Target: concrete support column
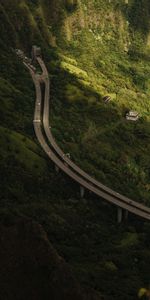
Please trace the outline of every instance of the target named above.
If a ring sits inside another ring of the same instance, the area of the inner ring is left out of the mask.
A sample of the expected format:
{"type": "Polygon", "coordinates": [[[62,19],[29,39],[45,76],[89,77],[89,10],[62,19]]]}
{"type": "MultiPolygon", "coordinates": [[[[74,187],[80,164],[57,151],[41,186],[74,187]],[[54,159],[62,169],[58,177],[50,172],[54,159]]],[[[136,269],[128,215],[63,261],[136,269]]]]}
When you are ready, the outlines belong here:
{"type": "Polygon", "coordinates": [[[126,209],[124,213],[125,220],[129,219],[128,218],[129,213],[126,209]]]}
{"type": "Polygon", "coordinates": [[[80,186],[80,195],[82,199],[84,196],[85,191],[84,187],[80,186]]]}
{"type": "Polygon", "coordinates": [[[117,222],[120,223],[122,222],[122,208],[118,207],[117,210],[117,222]]]}
{"type": "Polygon", "coordinates": [[[56,164],[55,166],[55,169],[56,173],[59,173],[59,168],[56,164]]]}

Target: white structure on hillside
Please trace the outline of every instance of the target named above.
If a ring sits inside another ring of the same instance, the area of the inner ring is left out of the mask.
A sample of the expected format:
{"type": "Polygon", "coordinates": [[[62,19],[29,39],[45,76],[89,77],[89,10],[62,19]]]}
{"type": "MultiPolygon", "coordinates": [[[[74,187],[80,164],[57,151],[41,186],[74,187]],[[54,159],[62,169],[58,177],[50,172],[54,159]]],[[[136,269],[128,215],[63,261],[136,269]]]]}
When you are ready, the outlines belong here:
{"type": "Polygon", "coordinates": [[[139,115],[138,112],[134,111],[128,111],[130,112],[126,113],[126,119],[132,121],[137,121],[139,119],[139,115]]]}
{"type": "Polygon", "coordinates": [[[111,97],[108,95],[106,96],[104,96],[103,99],[104,103],[107,103],[111,101],[111,97]]]}

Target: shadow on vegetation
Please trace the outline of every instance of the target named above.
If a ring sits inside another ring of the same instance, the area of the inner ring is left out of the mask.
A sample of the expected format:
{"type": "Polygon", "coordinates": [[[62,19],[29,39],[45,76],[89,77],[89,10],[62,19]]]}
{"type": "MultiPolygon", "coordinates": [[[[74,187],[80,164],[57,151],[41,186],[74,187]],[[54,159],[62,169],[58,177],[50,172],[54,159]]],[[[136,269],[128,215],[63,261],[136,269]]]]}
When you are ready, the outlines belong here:
{"type": "Polygon", "coordinates": [[[123,10],[131,26],[136,32],[137,30],[146,36],[149,32],[150,28],[150,4],[149,0],[140,0],[142,1],[136,0],[134,0],[125,5],[123,10]]]}

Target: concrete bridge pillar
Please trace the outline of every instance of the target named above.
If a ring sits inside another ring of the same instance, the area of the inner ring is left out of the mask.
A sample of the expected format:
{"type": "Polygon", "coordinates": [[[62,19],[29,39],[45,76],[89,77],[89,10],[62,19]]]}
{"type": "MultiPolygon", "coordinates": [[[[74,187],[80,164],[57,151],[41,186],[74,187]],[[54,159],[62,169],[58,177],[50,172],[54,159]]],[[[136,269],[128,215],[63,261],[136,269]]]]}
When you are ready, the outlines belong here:
{"type": "Polygon", "coordinates": [[[85,191],[84,187],[80,186],[80,194],[81,198],[83,198],[85,193],[85,191]]]}
{"type": "Polygon", "coordinates": [[[56,164],[55,166],[55,169],[56,173],[59,173],[59,168],[56,164]]]}
{"type": "Polygon", "coordinates": [[[126,209],[124,215],[126,221],[128,218],[129,213],[126,209]]]}
{"type": "Polygon", "coordinates": [[[120,223],[122,222],[122,208],[118,207],[117,210],[117,222],[120,223]]]}

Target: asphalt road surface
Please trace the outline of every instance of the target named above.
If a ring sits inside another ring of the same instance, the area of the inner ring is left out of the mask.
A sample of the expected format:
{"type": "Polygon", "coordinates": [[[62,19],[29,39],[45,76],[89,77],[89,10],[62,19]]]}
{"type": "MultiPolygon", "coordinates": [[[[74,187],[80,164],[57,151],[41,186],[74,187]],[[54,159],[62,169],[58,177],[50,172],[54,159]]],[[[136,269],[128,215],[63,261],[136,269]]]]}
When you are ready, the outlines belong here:
{"type": "Polygon", "coordinates": [[[33,120],[35,132],[38,140],[43,149],[48,156],[55,164],[59,168],[75,181],[81,186],[97,195],[120,208],[121,208],[130,212],[147,220],[150,220],[150,208],[124,196],[107,187],[93,178],[81,169],[72,161],[66,156],[57,144],[51,132],[49,121],[50,90],[50,82],[47,70],[43,60],[39,57],[36,58],[40,66],[42,71],[41,75],[36,74],[34,70],[25,64],[30,71],[35,86],[36,92],[36,99],[34,116],[34,120],[33,120]],[[45,84],[45,88],[44,97],[42,97],[41,81],[45,84]],[[43,118],[42,115],[42,106],[43,108],[43,118]],[[43,131],[44,128],[45,134],[43,131]],[[48,141],[50,144],[49,146],[48,141]]]}

